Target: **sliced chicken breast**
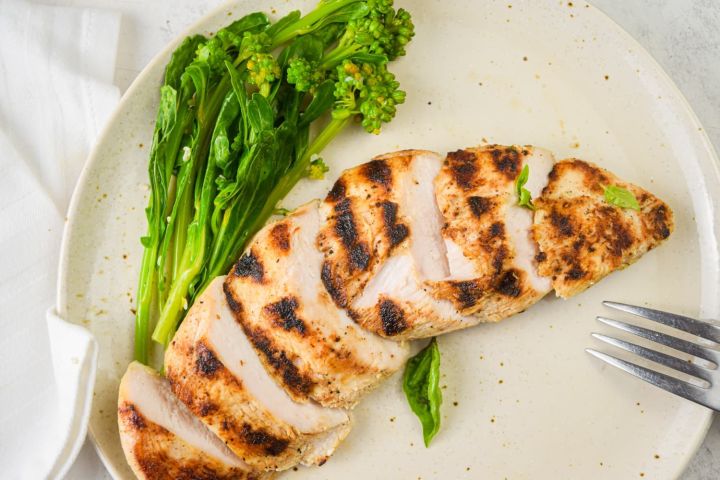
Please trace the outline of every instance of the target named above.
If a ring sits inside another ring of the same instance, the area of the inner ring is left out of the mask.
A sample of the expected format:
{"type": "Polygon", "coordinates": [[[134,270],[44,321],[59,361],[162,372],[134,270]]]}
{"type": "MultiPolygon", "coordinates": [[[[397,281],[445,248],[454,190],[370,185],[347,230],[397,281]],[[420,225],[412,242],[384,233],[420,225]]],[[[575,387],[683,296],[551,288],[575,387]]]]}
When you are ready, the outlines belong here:
{"type": "Polygon", "coordinates": [[[118,403],[118,420],[122,447],[133,471],[139,479],[165,480],[213,478],[218,480],[267,479],[272,478],[272,473],[254,470],[239,458],[172,394],[168,381],[149,368],[133,361],[129,366],[120,383],[118,403]]]}
{"type": "Polygon", "coordinates": [[[327,219],[318,237],[318,245],[325,255],[322,271],[322,279],[327,290],[338,305],[346,308],[353,319],[365,328],[380,335],[398,340],[426,337],[445,330],[448,319],[456,324],[453,328],[461,328],[470,320],[457,313],[450,302],[430,296],[426,280],[446,278],[449,272],[445,246],[440,235],[442,219],[435,200],[433,181],[441,167],[442,159],[436,153],[418,150],[407,150],[375,157],[372,161],[343,173],[324,202],[323,211],[327,219]],[[355,250],[369,253],[364,264],[356,262],[355,250]]]}
{"type": "Polygon", "coordinates": [[[226,278],[225,290],[237,321],[241,325],[268,371],[296,401],[314,400],[326,406],[351,407],[368,391],[378,385],[380,381],[403,366],[408,354],[407,345],[385,339],[363,329],[349,318],[345,311],[335,305],[323,287],[321,276],[324,255],[316,248],[316,237],[321,225],[319,202],[315,201],[301,207],[284,219],[268,225],[256,235],[248,250],[226,278]]]}
{"type": "Polygon", "coordinates": [[[444,219],[442,234],[447,249],[450,274],[449,278],[433,284],[433,294],[440,298],[449,300],[464,315],[474,315],[477,322],[492,322],[501,320],[524,310],[551,291],[551,282],[537,273],[537,246],[531,235],[533,211],[518,205],[516,182],[524,167],[528,166],[529,176],[525,187],[533,198],[538,196],[547,182],[547,176],[554,162],[553,156],[549,151],[531,146],[508,146],[490,145],[450,152],[435,182],[437,199],[444,219]]]}
{"type": "Polygon", "coordinates": [[[621,180],[613,174],[590,163],[575,159],[568,159],[556,163],[549,175],[549,182],[535,203],[536,207],[532,234],[540,249],[537,256],[540,274],[550,278],[557,295],[563,298],[567,298],[584,290],[615,270],[624,268],[637,260],[641,255],[654,248],[667,238],[674,228],[673,213],[663,201],[641,188],[621,180]],[[607,202],[604,193],[604,187],[617,186],[632,192],[639,203],[639,210],[618,207],[607,202]]]}
{"type": "Polygon", "coordinates": [[[283,470],[298,464],[323,464],[332,453],[335,447],[349,432],[350,420],[346,411],[321,407],[314,403],[296,403],[288,395],[268,374],[227,303],[223,287],[224,277],[218,277],[195,302],[175,336],[165,355],[165,371],[174,394],[220,438],[232,452],[254,468],[266,470],[283,470]]]}

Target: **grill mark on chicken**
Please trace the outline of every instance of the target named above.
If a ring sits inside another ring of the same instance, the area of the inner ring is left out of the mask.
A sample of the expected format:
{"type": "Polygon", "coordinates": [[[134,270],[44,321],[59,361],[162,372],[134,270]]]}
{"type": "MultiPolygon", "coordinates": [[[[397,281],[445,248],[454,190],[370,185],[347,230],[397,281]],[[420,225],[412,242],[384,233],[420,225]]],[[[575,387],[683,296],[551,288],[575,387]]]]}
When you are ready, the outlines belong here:
{"type": "Polygon", "coordinates": [[[265,306],[264,310],[271,318],[275,325],[287,331],[294,330],[303,336],[306,332],[306,326],[302,319],[298,318],[296,312],[298,305],[296,297],[285,297],[279,301],[265,306]]]}
{"type": "Polygon", "coordinates": [[[210,349],[202,342],[198,342],[195,349],[196,355],[196,363],[195,361],[196,370],[201,374],[207,377],[213,377],[217,370],[224,366],[222,364],[217,358],[211,349],[210,349]]]}
{"type": "Polygon", "coordinates": [[[401,333],[408,328],[402,309],[389,299],[383,299],[379,305],[379,313],[382,325],[383,332],[388,336],[393,336],[401,333]]]}
{"type": "Polygon", "coordinates": [[[660,205],[652,209],[650,215],[651,233],[653,237],[659,240],[663,240],[670,236],[671,230],[669,226],[669,221],[670,215],[668,212],[668,208],[664,205],[660,205]]]}
{"type": "Polygon", "coordinates": [[[342,308],[344,308],[348,306],[347,296],[343,287],[343,283],[341,279],[334,276],[332,272],[332,267],[330,261],[324,261],[322,266],[321,275],[321,280],[326,290],[336,305],[342,308]]]}
{"type": "Polygon", "coordinates": [[[493,163],[497,171],[505,176],[509,180],[515,180],[518,175],[519,175],[522,162],[522,158],[519,151],[511,146],[504,149],[494,148],[491,152],[493,163]]]}
{"type": "Polygon", "coordinates": [[[569,237],[573,235],[573,226],[571,220],[569,216],[558,213],[556,210],[552,210],[551,215],[551,222],[554,227],[558,230],[560,234],[566,237],[569,237]]]}
{"type": "Polygon", "coordinates": [[[483,297],[483,291],[478,282],[474,280],[464,281],[451,282],[451,285],[457,290],[456,299],[462,306],[465,309],[475,306],[479,298],[483,297]]]}
{"type": "Polygon", "coordinates": [[[282,376],[283,383],[287,388],[298,395],[307,396],[312,389],[313,383],[311,379],[301,373],[295,364],[287,357],[285,352],[277,349],[274,344],[272,339],[261,330],[252,328],[243,323],[243,328],[248,338],[256,349],[264,356],[268,364],[282,376]]]}
{"type": "Polygon", "coordinates": [[[566,279],[571,280],[579,280],[583,278],[586,274],[583,270],[578,264],[574,264],[572,267],[565,276],[566,279]]]}
{"type": "Polygon", "coordinates": [[[205,416],[216,413],[220,409],[217,405],[210,401],[206,401],[201,403],[198,410],[200,416],[204,417],[205,416]]]}
{"type": "Polygon", "coordinates": [[[391,188],[392,178],[392,172],[385,160],[378,159],[374,159],[362,166],[360,171],[363,176],[373,183],[381,186],[388,190],[391,188]]]}
{"type": "Polygon", "coordinates": [[[232,311],[235,315],[236,319],[243,313],[242,304],[236,300],[230,288],[227,283],[230,279],[229,276],[226,282],[223,282],[223,291],[228,305],[232,311]]]}
{"type": "Polygon", "coordinates": [[[498,274],[501,272],[505,264],[505,261],[508,256],[508,249],[505,245],[501,245],[497,250],[493,256],[492,265],[495,273],[498,274]]]}
{"type": "Polygon", "coordinates": [[[522,290],[519,274],[520,272],[512,268],[501,275],[495,287],[496,291],[504,295],[511,297],[517,297],[521,294],[522,290]]]}
{"type": "Polygon", "coordinates": [[[627,230],[618,216],[617,212],[613,212],[613,214],[608,215],[612,233],[609,239],[610,250],[611,254],[617,257],[622,257],[627,249],[629,249],[634,244],[635,240],[634,235],[627,230]]]}
{"type": "Polygon", "coordinates": [[[383,210],[383,216],[385,231],[390,243],[392,249],[404,241],[406,239],[410,231],[406,225],[397,223],[397,218],[398,204],[390,201],[385,201],[380,203],[383,210]]]}
{"type": "Polygon", "coordinates": [[[290,248],[290,244],[289,229],[288,224],[284,222],[280,222],[273,226],[270,232],[270,236],[274,244],[277,249],[283,252],[288,252],[290,248]]]}
{"type": "Polygon", "coordinates": [[[370,260],[370,255],[367,250],[366,246],[362,243],[358,243],[349,248],[349,253],[350,263],[353,268],[357,270],[367,270],[370,260]]]}
{"type": "Polygon", "coordinates": [[[264,430],[260,429],[253,429],[252,426],[244,422],[239,432],[245,443],[255,446],[260,446],[267,455],[276,456],[282,454],[287,448],[290,441],[276,437],[264,430]]]}
{"type": "Polygon", "coordinates": [[[504,224],[501,222],[495,222],[491,225],[490,230],[490,237],[492,238],[501,237],[499,238],[504,238],[505,228],[504,229],[504,224]]]}
{"type": "Polygon", "coordinates": [[[326,197],[326,200],[333,203],[338,201],[342,199],[346,196],[346,186],[343,178],[341,176],[335,183],[330,191],[326,197]]]}
{"type": "Polygon", "coordinates": [[[583,185],[590,191],[596,193],[603,193],[603,185],[608,185],[611,183],[607,175],[597,168],[584,161],[577,159],[573,159],[564,164],[564,168],[575,169],[583,173],[583,185]]]}
{"type": "Polygon", "coordinates": [[[258,283],[263,283],[264,271],[263,266],[254,252],[251,249],[250,251],[242,255],[236,264],[234,270],[235,275],[241,277],[250,277],[258,283]]]}
{"type": "Polygon", "coordinates": [[[335,231],[346,247],[351,247],[357,240],[357,231],[351,206],[351,199],[345,198],[335,205],[334,209],[336,214],[335,219],[335,231]]]}
{"type": "Polygon", "coordinates": [[[366,245],[362,242],[358,242],[358,235],[353,211],[352,210],[352,199],[346,198],[336,204],[334,208],[336,214],[334,219],[335,223],[334,230],[348,251],[348,255],[351,269],[364,271],[368,268],[370,260],[370,255],[366,245]]]}
{"type": "Polygon", "coordinates": [[[492,206],[493,202],[489,198],[485,197],[475,196],[470,196],[467,200],[469,206],[471,211],[475,217],[480,218],[484,214],[489,211],[492,206]]]}
{"type": "Polygon", "coordinates": [[[147,425],[144,418],[137,410],[134,404],[125,401],[119,409],[119,413],[122,420],[129,426],[136,430],[140,430],[145,429],[147,425]]]}
{"type": "Polygon", "coordinates": [[[457,184],[462,188],[467,190],[473,187],[473,181],[477,170],[477,166],[475,162],[476,156],[472,151],[466,150],[458,150],[454,152],[450,152],[447,154],[446,163],[449,167],[454,177],[457,184]]]}

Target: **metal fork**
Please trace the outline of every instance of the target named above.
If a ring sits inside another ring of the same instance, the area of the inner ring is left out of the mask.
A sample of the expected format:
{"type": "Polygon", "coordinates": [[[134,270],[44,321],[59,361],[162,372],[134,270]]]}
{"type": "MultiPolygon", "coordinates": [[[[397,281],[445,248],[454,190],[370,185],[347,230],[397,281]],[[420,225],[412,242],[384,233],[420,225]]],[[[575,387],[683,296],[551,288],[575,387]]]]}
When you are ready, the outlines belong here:
{"type": "MultiPolygon", "coordinates": [[[[592,333],[592,337],[640,356],[648,360],[704,381],[705,387],[696,385],[604,353],[591,349],[585,349],[588,353],[645,381],[672,393],[720,412],[720,351],[649,329],[604,317],[598,315],[597,320],[607,325],[663,345],[705,361],[701,362],[683,360],[674,356],[598,333],[592,333]]],[[[683,316],[647,308],[608,301],[604,301],[603,305],[618,310],[649,319],[720,345],[720,326],[683,316]]]]}

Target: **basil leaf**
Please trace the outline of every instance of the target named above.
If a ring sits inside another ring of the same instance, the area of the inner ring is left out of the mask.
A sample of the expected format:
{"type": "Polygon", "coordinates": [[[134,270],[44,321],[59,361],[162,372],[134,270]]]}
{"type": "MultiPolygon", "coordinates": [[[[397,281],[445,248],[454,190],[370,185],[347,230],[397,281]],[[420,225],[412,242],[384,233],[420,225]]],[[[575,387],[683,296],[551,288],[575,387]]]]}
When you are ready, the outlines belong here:
{"type": "Polygon", "coordinates": [[[604,193],[605,201],[610,204],[623,208],[636,210],[640,210],[640,206],[634,194],[625,188],[614,185],[604,186],[604,193]]]}
{"type": "Polygon", "coordinates": [[[440,372],[440,354],[436,339],[434,337],[431,342],[422,350],[408,361],[405,370],[403,380],[403,388],[412,411],[417,415],[422,425],[424,442],[427,447],[440,428],[440,407],[442,403],[442,393],[439,386],[440,372]]]}
{"type": "Polygon", "coordinates": [[[529,166],[526,164],[521,171],[521,172],[516,180],[516,190],[518,197],[518,205],[529,209],[534,210],[535,208],[532,202],[532,198],[531,193],[523,187],[527,182],[529,178],[529,166]]]}

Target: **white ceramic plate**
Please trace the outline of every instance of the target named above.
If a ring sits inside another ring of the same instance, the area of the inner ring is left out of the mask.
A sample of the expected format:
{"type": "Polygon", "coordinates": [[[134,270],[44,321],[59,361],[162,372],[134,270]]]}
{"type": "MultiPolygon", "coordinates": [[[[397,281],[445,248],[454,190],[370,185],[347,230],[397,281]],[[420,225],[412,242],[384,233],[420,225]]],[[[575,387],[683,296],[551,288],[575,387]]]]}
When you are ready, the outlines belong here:
{"type": "MultiPolygon", "coordinates": [[[[326,466],[290,472],[283,478],[432,479],[589,479],[676,478],[698,447],[709,424],[710,412],[604,366],[586,354],[591,331],[604,330],[593,318],[606,312],[600,303],[604,298],[639,303],[688,314],[717,317],[719,311],[718,240],[720,220],[713,204],[720,191],[716,157],[699,123],[674,85],[644,50],[598,10],[580,1],[399,1],[413,12],[418,32],[407,55],[394,66],[409,98],[394,121],[379,137],[355,129],[339,137],[324,154],[332,169],[325,180],[301,184],[287,200],[288,207],[324,194],[342,169],[367,160],[373,154],[409,147],[445,151],[484,142],[535,144],[552,149],[558,157],[575,156],[589,159],[653,191],[673,206],[678,228],[667,244],[569,302],[548,298],[517,318],[442,337],[443,427],[429,450],[422,446],[419,424],[407,407],[396,375],[356,409],[356,428],[326,466]]],[[[162,71],[175,42],[152,61],[127,92],[89,160],[74,198],[66,231],[59,282],[59,306],[65,318],[90,328],[100,343],[98,374],[90,429],[102,458],[115,478],[133,478],[121,452],[115,417],[117,384],[131,358],[134,298],[147,193],[146,166],[162,71]]],[[[295,7],[307,12],[315,1],[250,1],[229,4],[204,18],[188,32],[210,33],[242,14],[255,10],[276,11],[278,16],[295,7]]]]}

